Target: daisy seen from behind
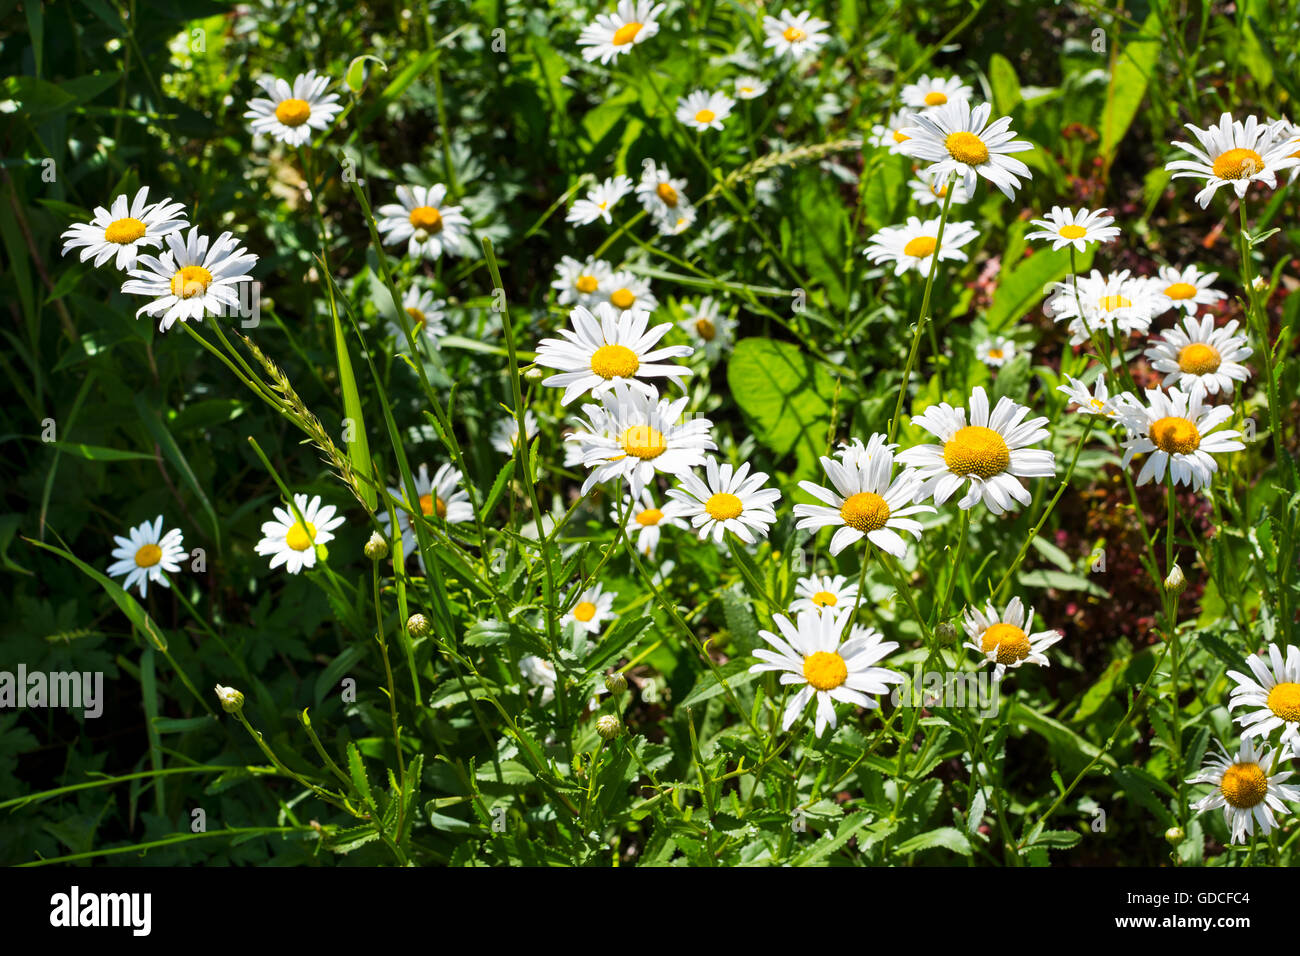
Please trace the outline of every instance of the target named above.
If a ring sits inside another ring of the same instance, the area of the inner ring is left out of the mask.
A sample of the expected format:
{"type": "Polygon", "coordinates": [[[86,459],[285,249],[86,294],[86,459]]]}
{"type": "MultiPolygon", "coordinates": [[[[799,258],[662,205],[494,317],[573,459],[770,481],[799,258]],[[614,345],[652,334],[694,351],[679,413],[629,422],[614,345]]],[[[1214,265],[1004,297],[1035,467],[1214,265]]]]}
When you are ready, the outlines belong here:
{"type": "Polygon", "coordinates": [[[1013,597],[1001,615],[990,602],[982,609],[977,606],[968,608],[963,618],[963,626],[970,640],[965,646],[979,653],[985,661],[994,664],[995,679],[1001,680],[1008,668],[1017,669],[1027,662],[1048,667],[1049,661],[1043,652],[1061,640],[1062,636],[1059,631],[1051,630],[1032,633],[1034,611],[1032,607],[1026,610],[1018,597],[1013,597]]]}
{"type": "Polygon", "coordinates": [[[720,544],[727,530],[747,544],[754,544],[758,538],[765,537],[776,518],[773,505],[781,498],[779,490],[763,487],[769,476],[761,472],[751,473],[748,461],[735,468],[729,463],[719,464],[715,457],[709,455],[705,461],[705,479],[701,480],[692,470],[678,474],[679,485],[666,493],[680,504],[682,517],[689,519],[701,539],[711,536],[714,544],[720,544]]]}
{"type": "Polygon", "coordinates": [[[471,225],[460,206],[445,204],[447,187],[441,183],[430,187],[416,186],[398,186],[395,191],[397,202],[383,205],[376,210],[379,217],[377,225],[386,246],[406,244],[408,257],[437,259],[444,255],[461,255],[465,251],[471,225]]]}
{"type": "Polygon", "coordinates": [[[107,568],[107,574],[112,577],[125,577],[122,586],[125,591],[137,585],[141,599],[146,598],[148,584],[154,583],[164,587],[171,587],[164,574],[174,574],[180,570],[180,563],[187,555],[183,542],[183,535],[181,529],[172,529],[163,534],[163,515],[158,515],[153,522],[146,521],[128,531],[127,536],[114,536],[115,547],[110,557],[118,559],[107,568]]]}
{"type": "Polygon", "coordinates": [[[314,132],[327,129],[343,108],[338,102],[338,94],[325,92],[330,83],[329,77],[317,76],[314,69],[304,74],[298,75],[291,84],[284,80],[269,76],[261,77],[257,82],[267,96],[250,99],[244,118],[249,120],[252,133],[268,135],[291,146],[302,146],[310,141],[314,132]]]}
{"type": "Polygon", "coordinates": [[[283,565],[288,573],[297,574],[305,568],[313,568],[317,559],[316,546],[325,544],[334,539],[333,530],[344,523],[345,518],[337,513],[334,505],[321,506],[321,498],[318,494],[309,500],[307,494],[294,494],[295,510],[277,506],[273,508],[274,518],[261,526],[263,537],[255,547],[257,554],[271,557],[270,569],[283,565]]]}
{"type": "Polygon", "coordinates": [[[187,224],[183,204],[166,199],[151,203],[147,202],[149,187],[144,185],[131,197],[118,195],[109,208],[97,207],[90,222],[72,224],[61,236],[65,241],[61,254],[65,256],[73,249],[80,248],[79,261],[84,262],[92,258],[97,268],[112,259],[117,270],[128,271],[133,268],[142,249],[159,247],[166,236],[181,231],[187,224]]]}

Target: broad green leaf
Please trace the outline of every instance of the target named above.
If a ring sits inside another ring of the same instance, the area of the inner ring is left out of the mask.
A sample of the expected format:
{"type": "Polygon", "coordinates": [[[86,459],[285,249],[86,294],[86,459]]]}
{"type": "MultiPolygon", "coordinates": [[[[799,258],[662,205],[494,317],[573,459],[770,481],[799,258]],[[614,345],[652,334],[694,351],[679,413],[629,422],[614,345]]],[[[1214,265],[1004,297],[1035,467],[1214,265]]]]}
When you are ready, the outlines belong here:
{"type": "Polygon", "coordinates": [[[831,404],[835,393],[835,383],[830,373],[795,345],[762,337],[750,337],[738,341],[727,369],[728,383],[733,395],[759,441],[778,455],[795,454],[801,471],[811,474],[815,470],[818,457],[828,453],[831,404]]]}

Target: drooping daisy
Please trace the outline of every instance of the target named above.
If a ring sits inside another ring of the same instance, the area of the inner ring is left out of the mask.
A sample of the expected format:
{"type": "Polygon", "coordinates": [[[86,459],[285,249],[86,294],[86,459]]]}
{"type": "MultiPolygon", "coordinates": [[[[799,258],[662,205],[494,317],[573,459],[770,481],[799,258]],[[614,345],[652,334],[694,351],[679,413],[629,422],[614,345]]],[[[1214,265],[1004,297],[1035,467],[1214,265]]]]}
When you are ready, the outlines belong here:
{"type": "Polygon", "coordinates": [[[1194,315],[1184,315],[1182,325],[1164,331],[1161,338],[1143,353],[1155,370],[1166,374],[1162,384],[1166,388],[1176,385],[1186,391],[1200,389],[1203,393],[1231,395],[1237,382],[1245,382],[1251,373],[1240,361],[1254,354],[1244,335],[1235,335],[1239,323],[1234,319],[1218,330],[1214,326],[1214,318],[1208,315],[1198,320],[1194,315]]]}
{"type": "Polygon", "coordinates": [[[313,132],[327,129],[343,108],[338,102],[338,94],[324,92],[330,84],[330,77],[317,76],[314,69],[294,78],[292,86],[285,80],[269,76],[260,77],[257,82],[268,98],[257,97],[250,100],[244,118],[250,120],[250,128],[254,134],[264,134],[292,146],[302,146],[311,140],[313,132]]]}
{"type": "Polygon", "coordinates": [[[565,255],[556,268],[556,278],[551,285],[557,292],[557,301],[562,305],[581,305],[591,308],[607,290],[605,282],[611,275],[612,269],[609,263],[603,260],[590,259],[584,262],[565,255]]]}
{"type": "Polygon", "coordinates": [[[706,476],[703,481],[691,470],[678,475],[680,487],[669,489],[667,495],[681,503],[683,517],[689,518],[701,539],[711,536],[715,544],[721,544],[725,531],[730,531],[747,544],[755,544],[756,536],[765,537],[776,518],[773,506],[780,498],[779,490],[762,487],[768,480],[767,473],[757,472],[751,474],[748,461],[735,468],[729,463],[720,465],[715,457],[710,456],[705,460],[706,476]]]}
{"type": "MultiPolygon", "coordinates": [[[[442,464],[430,480],[427,464],[421,464],[413,478],[418,499],[418,511],[426,519],[441,519],[451,525],[473,520],[473,510],[467,490],[460,488],[461,473],[449,464],[442,464]]],[[[403,487],[389,487],[388,492],[396,501],[395,509],[403,541],[403,560],[418,548],[418,539],[412,526],[411,516],[416,509],[408,502],[403,487]]],[[[381,507],[380,515],[386,515],[387,507],[381,507]]]]}
{"type": "Polygon", "coordinates": [[[941,180],[954,173],[962,177],[968,193],[973,197],[978,177],[984,177],[1010,198],[1014,199],[1014,190],[1020,186],[1020,178],[1032,178],[1028,166],[1008,154],[1033,149],[1030,143],[1012,139],[1016,134],[1009,129],[1011,118],[1003,117],[990,123],[991,104],[984,103],[972,108],[968,100],[960,100],[914,115],[914,125],[900,131],[910,138],[902,145],[906,154],[931,163],[930,172],[941,180]]]}
{"type": "Polygon", "coordinates": [[[742,100],[751,100],[762,96],[768,89],[768,85],[758,77],[746,75],[738,78],[734,81],[734,86],[736,97],[742,100]]]}
{"type": "Polygon", "coordinates": [[[667,168],[658,166],[650,159],[644,165],[643,174],[636,188],[637,197],[645,211],[656,221],[660,219],[675,219],[681,208],[690,204],[686,194],[686,180],[672,178],[667,168]]]}
{"type": "Polygon", "coordinates": [[[649,281],[627,270],[617,270],[611,273],[599,300],[614,308],[616,314],[622,316],[633,312],[644,311],[649,312],[654,310],[658,304],[657,298],[653,295],[649,281]]]}
{"type": "Polygon", "coordinates": [[[156,583],[164,587],[171,587],[162,573],[173,574],[180,570],[180,563],[187,555],[183,542],[183,535],[181,529],[172,529],[162,534],[163,515],[159,515],[153,522],[146,521],[128,531],[128,537],[113,535],[117,547],[111,553],[112,558],[118,559],[106,569],[109,576],[126,578],[121,586],[126,591],[138,583],[141,599],[147,597],[147,584],[156,583]]]}
{"type": "MultiPolygon", "coordinates": [[[[497,451],[506,455],[514,455],[517,446],[519,432],[518,421],[515,415],[511,414],[506,417],[499,419],[494,425],[490,440],[491,446],[497,451]]],[[[525,443],[537,435],[538,420],[532,412],[525,410],[524,416],[525,432],[525,443]]]]}
{"type": "Polygon", "coordinates": [[[634,46],[654,36],[659,30],[657,18],[664,10],[664,4],[655,4],[650,0],[621,0],[614,14],[598,14],[593,22],[581,31],[578,41],[584,59],[590,62],[598,60],[604,65],[621,55],[631,51],[634,46]]]}
{"type": "Polygon", "coordinates": [[[1066,374],[1067,384],[1057,386],[1057,390],[1067,395],[1072,402],[1076,404],[1078,414],[1095,415],[1111,418],[1117,416],[1117,403],[1126,398],[1132,398],[1126,394],[1110,397],[1104,375],[1098,374],[1091,391],[1085,383],[1066,374]]]}
{"type": "Polygon", "coordinates": [[[460,206],[444,205],[447,189],[442,183],[431,187],[413,186],[398,186],[395,191],[398,202],[381,205],[377,211],[380,218],[377,224],[385,245],[398,245],[407,243],[407,256],[437,259],[444,255],[462,255],[467,249],[470,224],[460,206]]]}
{"type": "Polygon", "coordinates": [[[1194,492],[1207,485],[1219,466],[1211,455],[1245,448],[1236,430],[1212,432],[1232,417],[1233,409],[1229,404],[1213,407],[1204,404],[1202,395],[1196,392],[1188,394],[1177,388],[1170,388],[1167,393],[1159,389],[1145,389],[1148,407],[1138,402],[1119,406],[1119,419],[1130,432],[1123,444],[1125,452],[1121,465],[1126,468],[1136,454],[1149,454],[1136,481],[1139,486],[1154,480],[1163,482],[1167,467],[1174,484],[1187,484],[1194,492]]]}
{"type": "Polygon", "coordinates": [[[1191,806],[1198,813],[1222,806],[1232,843],[1244,844],[1254,835],[1256,823],[1266,837],[1277,824],[1273,811],[1285,814],[1289,811],[1284,801],[1300,801],[1300,787],[1284,783],[1293,775],[1293,771],[1270,772],[1278,761],[1274,751],[1261,747],[1258,751],[1250,738],[1242,738],[1235,758],[1218,742],[1219,753],[1207,753],[1201,772],[1186,782],[1194,784],[1207,782],[1216,789],[1191,806]]]}
{"type": "Polygon", "coordinates": [[[842,609],[855,607],[859,591],[857,585],[842,575],[814,575],[796,581],[796,598],[789,606],[789,613],[793,615],[808,611],[820,614],[827,608],[842,609]]]}
{"type": "Polygon", "coordinates": [[[979,343],[975,350],[976,357],[985,364],[991,367],[1000,368],[1015,357],[1017,353],[1017,347],[1014,341],[1003,336],[995,336],[979,343]]]}
{"type": "Polygon", "coordinates": [[[885,641],[876,629],[853,627],[847,640],[841,643],[841,638],[853,613],[852,607],[820,613],[805,611],[797,615],[794,624],[783,614],[774,615],[773,620],[780,634],[761,629],[759,636],[775,649],[759,648],[752,653],[761,661],[750,668],[751,673],[778,671],[782,685],[802,685],[787,706],[782,719],[782,730],[789,730],[811,699],[816,698],[814,733],[820,736],[828,724],[833,730],[837,725],[833,701],[839,701],[870,709],[880,707],[876,699],[866,696],[888,693],[890,684],[902,683],[902,675],[886,668],[873,666],[899,647],[896,642],[885,641]]]}
{"type": "Polygon", "coordinates": [[[637,497],[656,473],[679,477],[704,463],[704,451],[717,448],[710,434],[711,420],[695,416],[682,423],[681,418],[688,399],[684,397],[675,401],[661,400],[620,383],[600,395],[600,404],[585,404],[582,409],[586,417],[574,419],[578,430],[566,437],[566,441],[578,443],[582,451],[582,464],[591,470],[581,489],[583,496],[597,483],[626,478],[632,495],[637,497]]]}
{"type": "Polygon", "coordinates": [[[1164,311],[1170,308],[1183,308],[1189,315],[1195,314],[1201,305],[1211,305],[1226,298],[1226,294],[1211,287],[1219,273],[1202,273],[1197,266],[1193,265],[1181,270],[1168,266],[1160,267],[1157,280],[1153,281],[1153,286],[1165,300],[1164,311]]]}
{"type": "Polygon", "coordinates": [[[1259,181],[1276,189],[1276,173],[1300,164],[1300,159],[1292,155],[1295,149],[1281,123],[1262,123],[1254,116],[1249,116],[1244,123],[1235,120],[1225,111],[1216,125],[1203,130],[1192,124],[1185,124],[1199,145],[1174,140],[1173,145],[1190,154],[1194,159],[1173,160],[1165,165],[1175,179],[1188,177],[1204,179],[1207,185],[1196,194],[1195,201],[1205,209],[1219,187],[1231,186],[1238,198],[1243,198],[1251,182],[1259,181]]]}
{"type": "Polygon", "coordinates": [[[1079,345],[1090,340],[1090,332],[1103,332],[1113,336],[1117,328],[1126,337],[1133,333],[1144,334],[1148,332],[1152,318],[1160,308],[1153,285],[1147,279],[1131,276],[1128,270],[1105,275],[1093,269],[1089,276],[1072,276],[1054,285],[1055,291],[1048,301],[1047,310],[1056,322],[1067,321],[1067,329],[1071,334],[1070,345],[1079,345]]]}
{"type": "Polygon", "coordinates": [[[526,655],[519,660],[519,669],[522,677],[535,687],[542,688],[539,702],[543,705],[550,703],[554,698],[554,690],[557,678],[556,670],[551,663],[535,655],[526,655]]]}
{"type": "Polygon", "coordinates": [[[316,562],[316,545],[323,545],[334,539],[333,530],[344,523],[345,517],[336,515],[336,508],[332,505],[322,506],[319,494],[308,500],[307,494],[294,494],[294,503],[303,521],[298,520],[293,510],[277,506],[273,508],[274,520],[264,522],[261,528],[263,536],[255,548],[257,554],[271,557],[270,569],[284,565],[289,574],[297,574],[304,568],[313,568],[316,562]]]}
{"type": "Polygon", "coordinates": [[[612,592],[604,592],[602,583],[597,583],[594,587],[588,588],[579,594],[575,603],[560,619],[559,624],[561,629],[573,625],[574,632],[594,636],[599,635],[606,620],[616,616],[612,612],[612,604],[616,595],[612,592]]]}
{"type": "Polygon", "coordinates": [[[947,222],[940,247],[937,242],[940,217],[923,221],[911,215],[905,225],[884,227],[872,236],[864,253],[872,263],[894,262],[894,275],[899,276],[911,270],[927,276],[936,253],[940,261],[949,260],[967,261],[967,254],[959,248],[977,237],[978,233],[970,221],[947,222]]]}
{"type": "Polygon", "coordinates": [[[778,17],[765,16],[761,25],[765,35],[764,48],[772,49],[777,56],[797,58],[814,53],[831,38],[825,31],[830,24],[805,12],[796,14],[784,9],[778,17]]]}
{"type": "MultiPolygon", "coordinates": [[[[915,115],[909,110],[901,110],[892,114],[884,124],[874,124],[870,131],[869,142],[878,148],[888,148],[892,154],[906,154],[905,144],[911,137],[903,131],[915,125],[915,115]]],[[[954,203],[959,198],[955,194],[954,203]]]]}
{"type": "Polygon", "coordinates": [[[1042,219],[1033,219],[1031,225],[1039,227],[1038,231],[1026,233],[1025,239],[1043,239],[1051,241],[1053,251],[1072,245],[1076,251],[1083,253],[1089,243],[1108,243],[1119,236],[1120,228],[1111,225],[1115,217],[1106,214],[1108,210],[1090,210],[1082,208],[1076,211],[1065,207],[1053,206],[1050,212],[1042,219]]]}
{"type": "Polygon", "coordinates": [[[708,361],[715,361],[723,351],[730,350],[733,336],[733,323],[731,319],[722,314],[719,304],[711,297],[705,297],[695,303],[682,303],[682,312],[686,317],[678,326],[689,335],[696,348],[701,350],[708,361]]]}
{"type": "Polygon", "coordinates": [[[922,206],[941,204],[946,200],[950,189],[952,193],[952,203],[957,206],[969,202],[970,198],[963,179],[950,177],[942,181],[937,181],[935,176],[926,167],[918,170],[915,177],[908,183],[912,199],[922,206]]]}
{"type": "Polygon", "coordinates": [[[193,227],[186,236],[177,231],[164,237],[168,248],[158,258],[141,253],[122,288],[122,293],[149,296],[153,299],[137,310],[137,315],[160,316],[159,330],[165,332],[177,321],[202,320],[205,315],[222,316],[233,314],[240,305],[238,285],[254,281],[248,271],[257,263],[258,257],[246,251],[230,232],[224,232],[213,243],[193,227]]]}
{"type": "MultiPolygon", "coordinates": [[[[683,519],[684,509],[679,502],[669,501],[660,506],[656,504],[649,488],[645,488],[636,499],[628,495],[623,496],[623,509],[626,514],[625,533],[634,539],[637,550],[648,557],[653,557],[664,527],[686,528],[687,524],[683,519]]],[[[616,509],[610,512],[616,523],[621,513],[616,509]]]]}
{"type": "Polygon", "coordinates": [[[633,181],[628,177],[622,174],[609,178],[591,188],[584,197],[575,201],[566,214],[566,222],[578,225],[587,225],[601,218],[606,224],[612,224],[611,210],[633,188],[633,181]]]}
{"type": "Polygon", "coordinates": [[[180,231],[187,225],[183,204],[166,199],[151,204],[147,202],[149,187],[144,186],[130,199],[125,195],[118,195],[109,208],[96,207],[91,222],[73,224],[60,237],[65,240],[61,255],[65,255],[74,248],[82,248],[78,261],[84,262],[93,257],[96,268],[113,258],[116,269],[127,271],[133,268],[141,249],[160,246],[165,236],[180,231]]]}
{"type": "Polygon", "coordinates": [[[995,678],[1000,680],[1008,668],[1018,668],[1027,662],[1046,667],[1050,663],[1043,652],[1062,639],[1062,634],[1054,629],[1031,634],[1034,618],[1034,608],[1025,609],[1018,596],[1012,598],[1003,614],[999,615],[991,602],[981,609],[977,606],[968,608],[963,618],[964,629],[971,640],[965,646],[984,656],[984,661],[994,663],[995,678]]]}
{"type": "Polygon", "coordinates": [[[946,77],[922,75],[916,82],[904,86],[901,92],[901,99],[906,106],[918,111],[940,107],[952,102],[968,101],[972,95],[972,88],[955,77],[946,77]]]}
{"type": "Polygon", "coordinates": [[[558,329],[561,339],[545,338],[538,344],[536,364],[561,372],[544,380],[543,385],[565,389],[560,402],[565,405],[589,390],[595,398],[618,384],[625,384],[644,395],[656,397],[657,391],[647,378],[667,378],[681,385],[681,379],[692,373],[688,367],[667,360],[689,356],[694,350],[688,346],[654,347],[673,327],[670,321],[647,329],[651,317],[648,311],[635,309],[619,314],[610,304],[601,302],[592,311],[578,305],[569,313],[573,329],[558,329]]]}
{"type": "Polygon", "coordinates": [[[898,462],[914,468],[922,481],[916,500],[933,496],[935,503],[941,505],[965,483],[969,486],[958,507],[968,510],[981,500],[995,516],[1013,508],[1013,501],[1027,506],[1033,498],[1019,479],[1055,475],[1055,457],[1051,451],[1027,447],[1047,437],[1045,416],[1023,421],[1030,410],[1003,396],[990,414],[987,396],[981,385],[971,392],[969,425],[966,410],[943,403],[930,407],[911,420],[939,438],[942,444],[918,446],[904,450],[897,457],[898,462]]]}
{"type": "Polygon", "coordinates": [[[724,93],[697,90],[685,97],[679,98],[675,116],[679,121],[700,131],[712,129],[720,131],[723,127],[723,121],[728,118],[734,105],[734,100],[724,93]]]}
{"type": "Polygon", "coordinates": [[[800,488],[825,505],[796,504],[792,512],[798,520],[796,528],[816,531],[823,527],[837,527],[829,545],[832,557],[865,536],[873,545],[896,557],[903,557],[908,544],[899,532],[905,532],[919,540],[923,526],[910,515],[935,511],[932,506],[913,503],[919,494],[920,481],[909,471],[892,476],[895,459],[890,446],[876,441],[873,435],[873,442],[860,450],[851,447],[840,462],[824,456],[819,460],[833,488],[826,488],[809,481],[799,482],[800,488]]]}
{"type": "Polygon", "coordinates": [[[405,327],[410,327],[413,337],[418,341],[423,335],[435,348],[442,337],[447,334],[443,309],[446,304],[444,300],[435,298],[432,292],[412,285],[403,295],[404,325],[395,320],[388,323],[388,332],[394,336],[399,348],[407,343],[405,327]]]}
{"type": "Polygon", "coordinates": [[[1291,746],[1293,754],[1300,745],[1300,646],[1287,645],[1285,660],[1282,651],[1276,644],[1269,644],[1267,649],[1271,670],[1263,657],[1251,654],[1245,661],[1254,677],[1235,670],[1228,671],[1228,675],[1236,684],[1229,703],[1229,711],[1245,707],[1247,712],[1236,714],[1235,719],[1242,728],[1242,739],[1257,737],[1269,738],[1274,730],[1282,728],[1281,742],[1291,746]]]}

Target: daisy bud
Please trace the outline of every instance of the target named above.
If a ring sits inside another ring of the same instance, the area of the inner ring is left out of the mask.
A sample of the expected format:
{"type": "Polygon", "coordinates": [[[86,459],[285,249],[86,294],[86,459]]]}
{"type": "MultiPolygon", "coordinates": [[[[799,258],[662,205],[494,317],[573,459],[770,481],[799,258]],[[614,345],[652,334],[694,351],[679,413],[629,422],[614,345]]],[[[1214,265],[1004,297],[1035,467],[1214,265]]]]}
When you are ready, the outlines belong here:
{"type": "Polygon", "coordinates": [[[424,637],[430,632],[431,628],[429,621],[424,615],[417,613],[409,616],[406,627],[409,635],[416,638],[424,637]]]}
{"type": "Polygon", "coordinates": [[[215,687],[215,692],[218,697],[223,710],[227,713],[236,713],[240,711],[244,703],[244,695],[236,689],[218,684],[215,687]]]}
{"type": "Polygon", "coordinates": [[[605,686],[608,692],[615,695],[620,695],[627,690],[627,681],[624,675],[618,672],[607,675],[605,682],[605,686]]]}
{"type": "Polygon", "coordinates": [[[1185,837],[1185,831],[1180,827],[1175,826],[1166,830],[1165,835],[1166,841],[1172,845],[1176,845],[1183,841],[1185,837]]]}
{"type": "Polygon", "coordinates": [[[1181,594],[1186,588],[1186,579],[1179,565],[1175,563],[1166,578],[1164,579],[1163,586],[1166,592],[1176,596],[1181,594]]]}
{"type": "Polygon", "coordinates": [[[935,629],[935,637],[941,646],[951,646],[956,642],[958,635],[958,631],[955,625],[950,622],[945,621],[939,623],[935,629]]]}
{"type": "Polygon", "coordinates": [[[536,383],[541,381],[545,374],[543,369],[536,367],[532,367],[525,372],[523,376],[525,380],[530,383],[536,383]]]}
{"type": "Polygon", "coordinates": [[[384,559],[388,554],[388,545],[382,536],[376,530],[370,537],[364,546],[363,551],[366,557],[373,561],[379,561],[384,559]]]}
{"type": "Polygon", "coordinates": [[[600,737],[606,740],[611,740],[620,734],[622,730],[621,722],[616,715],[602,715],[596,722],[596,728],[600,737]]]}

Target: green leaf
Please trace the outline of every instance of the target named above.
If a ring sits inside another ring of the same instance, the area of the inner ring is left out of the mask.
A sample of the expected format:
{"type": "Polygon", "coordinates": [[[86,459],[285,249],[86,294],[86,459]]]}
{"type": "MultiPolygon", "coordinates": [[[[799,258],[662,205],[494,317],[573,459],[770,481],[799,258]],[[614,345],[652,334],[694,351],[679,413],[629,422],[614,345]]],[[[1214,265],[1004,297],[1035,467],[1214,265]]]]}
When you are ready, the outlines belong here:
{"type": "Polygon", "coordinates": [[[1146,91],[1161,49],[1161,43],[1155,39],[1160,33],[1158,16],[1154,12],[1148,15],[1141,32],[1141,38],[1135,38],[1126,44],[1117,53],[1100,125],[1100,152],[1107,166],[1111,164],[1120,143],[1136,116],[1146,91]]]}
{"type": "Polygon", "coordinates": [[[366,79],[365,65],[369,60],[377,63],[383,72],[387,72],[388,68],[385,62],[378,57],[370,54],[364,54],[352,59],[345,73],[345,81],[350,90],[354,93],[360,93],[364,87],[366,79]]]}
{"type": "Polygon", "coordinates": [[[348,743],[347,750],[347,759],[349,774],[358,793],[374,813],[378,812],[361,756],[354,741],[348,743]]]}
{"type": "Polygon", "coordinates": [[[909,855],[924,850],[936,848],[946,849],[964,856],[971,856],[973,851],[969,841],[965,834],[953,827],[943,827],[910,838],[898,846],[894,853],[900,856],[909,855]]]}
{"type": "Polygon", "coordinates": [[[996,116],[1009,115],[1022,100],[1019,80],[1012,65],[1008,59],[999,53],[994,53],[990,59],[989,78],[993,100],[993,111],[996,116]]]}
{"type": "MultiPolygon", "coordinates": [[[[1021,260],[1012,268],[1003,267],[986,319],[990,334],[1002,332],[1038,305],[1050,292],[1050,284],[1063,279],[1070,273],[1070,250],[1039,249],[1028,258],[1021,260]]],[[[1085,274],[1091,265],[1094,250],[1090,248],[1086,253],[1076,256],[1077,270],[1085,274]]]]}
{"type": "Polygon", "coordinates": [[[801,472],[813,473],[818,457],[828,453],[828,426],[835,389],[834,379],[826,369],[793,344],[760,337],[748,337],[737,342],[727,369],[728,384],[737,404],[745,415],[757,439],[778,455],[795,454],[801,472]]]}
{"type": "Polygon", "coordinates": [[[155,460],[153,455],[144,453],[71,442],[59,442],[54,446],[57,450],[63,453],[73,454],[92,461],[155,460]]]}
{"type": "Polygon", "coordinates": [[[166,427],[157,411],[151,408],[144,395],[137,393],[133,399],[141,420],[165,456],[177,469],[183,481],[194,494],[210,521],[217,548],[221,550],[221,523],[208,496],[200,484],[188,460],[166,427]]]}

